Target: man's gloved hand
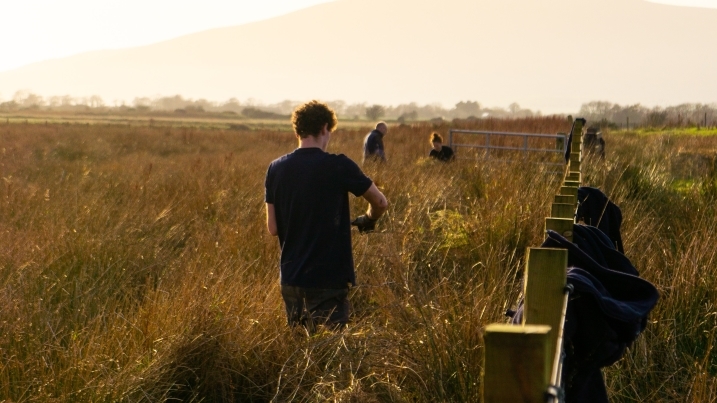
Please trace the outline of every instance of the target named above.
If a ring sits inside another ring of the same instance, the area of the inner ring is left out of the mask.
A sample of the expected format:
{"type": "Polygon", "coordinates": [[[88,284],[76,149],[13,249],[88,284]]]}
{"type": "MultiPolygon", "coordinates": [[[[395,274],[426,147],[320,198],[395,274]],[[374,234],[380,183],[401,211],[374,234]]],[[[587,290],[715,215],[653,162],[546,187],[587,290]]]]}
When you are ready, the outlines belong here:
{"type": "Polygon", "coordinates": [[[350,225],[357,226],[360,233],[372,232],[375,228],[377,220],[372,219],[365,214],[356,218],[350,225]]]}

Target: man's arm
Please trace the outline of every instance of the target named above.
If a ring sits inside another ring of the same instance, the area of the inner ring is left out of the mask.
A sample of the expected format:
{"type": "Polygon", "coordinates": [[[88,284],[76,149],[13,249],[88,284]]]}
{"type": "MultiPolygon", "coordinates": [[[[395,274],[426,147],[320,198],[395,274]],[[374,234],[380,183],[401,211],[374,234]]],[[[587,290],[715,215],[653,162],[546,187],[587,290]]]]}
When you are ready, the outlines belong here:
{"type": "Polygon", "coordinates": [[[385,197],[378,189],[374,183],[372,183],[369,189],[361,196],[369,202],[369,206],[366,213],[356,218],[351,224],[358,227],[360,233],[372,232],[375,228],[376,222],[380,217],[388,209],[388,203],[385,197]]]}
{"type": "Polygon", "coordinates": [[[366,215],[372,220],[376,220],[382,216],[388,207],[388,203],[386,198],[376,186],[375,183],[372,183],[370,188],[361,196],[368,201],[369,205],[366,215]]]}
{"type": "Polygon", "coordinates": [[[278,236],[278,230],[275,213],[275,209],[273,204],[266,203],[266,216],[267,228],[269,232],[272,236],[278,236]]]}

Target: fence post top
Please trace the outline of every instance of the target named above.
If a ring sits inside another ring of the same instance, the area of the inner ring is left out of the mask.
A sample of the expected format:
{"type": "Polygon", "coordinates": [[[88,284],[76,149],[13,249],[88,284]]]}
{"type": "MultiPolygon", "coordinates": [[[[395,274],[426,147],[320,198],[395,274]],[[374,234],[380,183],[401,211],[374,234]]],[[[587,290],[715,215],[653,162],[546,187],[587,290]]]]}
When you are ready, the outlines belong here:
{"type": "Polygon", "coordinates": [[[551,328],[549,325],[518,325],[498,323],[494,323],[486,326],[484,332],[486,335],[491,334],[501,333],[520,334],[548,334],[551,328]]]}

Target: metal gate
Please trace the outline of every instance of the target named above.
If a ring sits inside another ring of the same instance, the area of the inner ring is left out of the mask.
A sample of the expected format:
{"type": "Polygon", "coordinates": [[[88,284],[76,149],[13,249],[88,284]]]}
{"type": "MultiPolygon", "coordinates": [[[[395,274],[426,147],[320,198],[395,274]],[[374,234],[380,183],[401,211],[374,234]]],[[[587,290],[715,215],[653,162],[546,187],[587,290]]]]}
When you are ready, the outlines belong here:
{"type": "Polygon", "coordinates": [[[454,151],[457,158],[466,159],[488,158],[495,157],[511,160],[517,157],[516,153],[525,156],[529,153],[545,153],[544,163],[550,165],[565,165],[563,158],[567,145],[567,135],[563,133],[553,134],[520,133],[508,132],[449,129],[449,145],[454,151]],[[482,136],[482,141],[472,141],[475,137],[482,136]],[[464,152],[469,150],[474,150],[479,152],[464,152]]]}

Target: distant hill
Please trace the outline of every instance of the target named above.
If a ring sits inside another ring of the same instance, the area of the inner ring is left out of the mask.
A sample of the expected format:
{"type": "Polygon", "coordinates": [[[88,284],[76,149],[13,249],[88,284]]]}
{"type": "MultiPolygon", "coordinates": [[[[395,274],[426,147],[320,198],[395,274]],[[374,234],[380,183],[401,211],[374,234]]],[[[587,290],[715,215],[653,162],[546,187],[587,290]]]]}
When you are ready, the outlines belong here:
{"type": "Polygon", "coordinates": [[[717,103],[717,10],[668,6],[637,0],[339,0],[264,21],[234,27],[211,30],[144,47],[87,53],[30,65],[0,74],[0,92],[6,99],[17,90],[26,89],[42,95],[102,96],[109,105],[116,99],[131,100],[138,96],[173,95],[214,100],[255,98],[264,101],[319,99],[389,104],[442,102],[447,105],[468,99],[502,107],[516,101],[525,107],[551,112],[577,110],[582,102],[599,99],[622,103],[673,104],[684,102],[717,103]]]}

